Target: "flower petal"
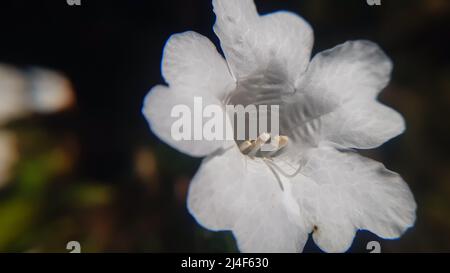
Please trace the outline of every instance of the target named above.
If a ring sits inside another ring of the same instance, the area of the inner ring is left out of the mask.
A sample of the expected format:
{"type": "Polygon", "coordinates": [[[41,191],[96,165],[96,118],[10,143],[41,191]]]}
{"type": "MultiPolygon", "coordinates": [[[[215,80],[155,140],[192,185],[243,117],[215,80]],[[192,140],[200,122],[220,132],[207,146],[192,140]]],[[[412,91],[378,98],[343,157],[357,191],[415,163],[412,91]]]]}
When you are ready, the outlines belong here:
{"type": "Polygon", "coordinates": [[[313,40],[313,34],[310,25],[298,15],[288,12],[278,12],[262,16],[259,16],[255,6],[253,0],[213,0],[213,6],[217,18],[214,30],[220,39],[222,48],[234,75],[237,80],[244,79],[258,75],[273,75],[275,71],[290,80],[294,80],[305,71],[310,58],[313,40]]]}
{"type": "Polygon", "coordinates": [[[322,129],[321,136],[322,141],[327,142],[331,142],[336,145],[341,147],[352,148],[368,149],[377,147],[392,138],[402,133],[405,129],[405,123],[403,117],[396,111],[378,102],[363,100],[354,100],[347,103],[335,111],[322,117],[321,122],[322,129]]]}
{"type": "Polygon", "coordinates": [[[316,55],[309,66],[307,74],[299,82],[297,88],[300,92],[295,96],[303,96],[308,98],[308,104],[313,105],[316,110],[315,119],[320,118],[321,141],[331,142],[339,147],[367,149],[377,147],[392,138],[402,133],[405,127],[403,118],[395,111],[377,102],[376,97],[389,81],[392,68],[392,64],[390,60],[376,44],[368,41],[351,41],[316,55]]]}
{"type": "Polygon", "coordinates": [[[382,164],[352,152],[341,152],[331,148],[320,148],[310,153],[309,162],[301,169],[302,176],[297,176],[293,182],[293,191],[299,205],[307,212],[312,225],[316,227],[313,233],[313,238],[320,248],[328,252],[342,252],[347,250],[351,245],[354,236],[357,229],[363,229],[371,231],[381,237],[392,239],[401,236],[404,231],[415,223],[416,204],[409,188],[399,175],[386,169],[382,164]]]}
{"type": "Polygon", "coordinates": [[[296,216],[290,214],[292,203],[289,202],[289,196],[285,195],[270,170],[262,161],[246,160],[236,146],[230,149],[206,158],[191,183],[188,198],[188,209],[201,225],[212,230],[232,230],[236,238],[240,251],[245,252],[298,252],[302,250],[307,238],[307,230],[292,219],[296,216]]]}
{"type": "MultiPolygon", "coordinates": [[[[144,105],[142,110],[153,132],[161,139],[176,149],[189,155],[199,157],[207,155],[225,145],[229,145],[230,141],[222,140],[205,140],[202,135],[202,140],[193,140],[194,122],[192,115],[194,108],[194,99],[196,91],[186,88],[181,88],[175,89],[164,86],[158,85],[149,92],[144,101],[144,105]],[[181,118],[177,116],[172,116],[172,111],[176,105],[185,105],[191,112],[189,113],[191,129],[190,135],[192,140],[176,140],[172,133],[172,125],[181,118]]],[[[216,98],[210,95],[202,95],[202,109],[208,105],[217,105],[222,107],[221,102],[216,98]]],[[[207,120],[202,118],[201,129],[207,120]]],[[[223,116],[227,117],[224,110],[223,116]]]]}
{"type": "Polygon", "coordinates": [[[223,58],[209,39],[193,31],[186,32],[172,35],[165,45],[162,63],[162,72],[165,79],[171,87],[176,87],[192,88],[203,94],[211,94],[220,99],[224,98],[226,93],[234,89],[234,80],[229,72],[227,64],[223,58]]]}
{"type": "Polygon", "coordinates": [[[333,98],[338,102],[344,102],[351,99],[363,97],[366,98],[375,98],[378,94],[389,82],[392,69],[392,62],[380,48],[379,46],[372,42],[364,40],[349,41],[330,49],[317,54],[312,60],[308,68],[307,74],[300,84],[300,88],[305,90],[305,92],[322,92],[333,98]]]}

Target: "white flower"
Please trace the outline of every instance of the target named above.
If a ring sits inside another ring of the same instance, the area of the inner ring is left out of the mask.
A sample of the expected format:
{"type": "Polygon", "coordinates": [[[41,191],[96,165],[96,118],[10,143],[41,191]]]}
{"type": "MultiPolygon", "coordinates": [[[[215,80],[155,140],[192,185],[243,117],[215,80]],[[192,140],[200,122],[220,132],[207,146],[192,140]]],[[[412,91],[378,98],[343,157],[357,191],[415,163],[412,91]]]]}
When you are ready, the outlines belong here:
{"type": "Polygon", "coordinates": [[[27,104],[26,97],[27,82],[22,73],[18,70],[12,67],[6,65],[0,64],[0,125],[4,124],[10,121],[10,120],[25,116],[29,112],[27,104]]]}
{"type": "Polygon", "coordinates": [[[34,112],[39,113],[50,113],[62,110],[70,106],[74,101],[74,92],[68,79],[57,72],[40,68],[34,68],[24,72],[11,66],[4,64],[0,64],[0,187],[5,186],[9,179],[10,170],[14,165],[18,158],[18,154],[16,142],[17,137],[14,133],[3,130],[1,127],[12,120],[22,118],[34,112]]]}
{"type": "Polygon", "coordinates": [[[253,0],[212,0],[217,19],[214,29],[220,39],[226,62],[208,39],[192,31],[173,35],[166,44],[162,64],[162,73],[169,87],[155,86],[145,98],[143,111],[154,133],[173,147],[192,156],[207,156],[191,183],[188,198],[188,209],[201,225],[212,230],[231,230],[236,238],[240,250],[244,252],[298,252],[302,250],[310,233],[318,246],[327,252],[342,252],[349,248],[358,229],[370,230],[382,238],[396,238],[414,224],[416,205],[409,188],[399,175],[386,169],[382,164],[358,155],[353,149],[375,148],[404,131],[404,120],[397,112],[377,102],[376,97],[389,81],[392,63],[377,45],[368,41],[350,41],[318,54],[310,61],[313,38],[312,28],[301,17],[289,12],[278,12],[262,16],[258,15],[253,0]],[[261,154],[253,158],[241,152],[237,144],[224,141],[176,141],[171,138],[170,129],[173,119],[170,115],[171,108],[177,104],[192,105],[194,95],[211,104],[280,104],[280,133],[288,141],[286,146],[271,157],[261,154]]]}
{"type": "Polygon", "coordinates": [[[46,114],[60,111],[66,109],[74,103],[75,97],[73,89],[69,80],[63,75],[55,71],[41,68],[32,68],[25,71],[20,70],[8,65],[0,64],[0,125],[4,124],[12,120],[24,117],[33,112],[46,114]]]}
{"type": "Polygon", "coordinates": [[[58,72],[48,69],[35,67],[29,70],[27,74],[29,80],[30,90],[30,106],[35,112],[47,114],[62,111],[72,106],[75,102],[75,94],[70,80],[64,75],[58,72]]]}

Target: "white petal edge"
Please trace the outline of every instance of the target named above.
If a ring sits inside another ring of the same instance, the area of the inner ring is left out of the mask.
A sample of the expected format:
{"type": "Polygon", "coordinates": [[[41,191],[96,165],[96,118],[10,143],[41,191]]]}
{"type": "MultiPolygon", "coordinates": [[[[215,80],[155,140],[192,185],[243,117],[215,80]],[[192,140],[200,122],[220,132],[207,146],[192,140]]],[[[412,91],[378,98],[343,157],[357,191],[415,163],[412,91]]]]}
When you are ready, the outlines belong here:
{"type": "MultiPolygon", "coordinates": [[[[219,140],[175,140],[171,133],[172,124],[180,118],[171,116],[171,111],[175,105],[186,105],[190,110],[192,114],[194,110],[194,105],[195,90],[177,88],[176,90],[165,86],[159,85],[152,88],[145,98],[142,111],[149,124],[152,131],[162,140],[179,151],[194,157],[203,157],[213,152],[222,147],[233,144],[233,141],[219,140]]],[[[203,107],[210,105],[215,105],[222,106],[221,102],[212,96],[205,95],[200,97],[202,100],[203,107]]],[[[192,125],[191,132],[192,139],[194,139],[192,135],[194,129],[192,125]]],[[[203,119],[202,127],[207,120],[203,119]]],[[[194,122],[192,117],[191,122],[194,122]]]]}
{"type": "Polygon", "coordinates": [[[312,59],[305,77],[298,82],[299,88],[305,92],[322,92],[321,96],[331,96],[339,104],[348,100],[361,97],[368,98],[375,98],[382,89],[388,84],[392,70],[393,65],[390,59],[377,44],[366,40],[358,40],[354,41],[348,41],[333,48],[319,53],[312,59]]]}
{"type": "Polygon", "coordinates": [[[417,207],[413,196],[408,186],[398,174],[388,170],[380,163],[352,152],[342,152],[329,148],[320,148],[310,154],[309,162],[302,168],[301,174],[293,182],[293,189],[294,195],[301,208],[308,212],[308,218],[312,225],[317,228],[313,233],[313,239],[322,250],[329,252],[345,252],[351,245],[355,234],[358,229],[368,230],[385,239],[392,239],[400,237],[407,229],[413,226],[416,216],[415,212],[417,207]]]}
{"type": "Polygon", "coordinates": [[[235,146],[228,150],[212,155],[205,159],[191,183],[188,196],[188,208],[190,212],[203,227],[216,231],[223,230],[231,230],[236,238],[239,250],[243,252],[301,252],[308,236],[305,228],[292,219],[296,216],[289,215],[289,196],[284,195],[270,170],[260,161],[246,160],[235,146]]]}
{"type": "Polygon", "coordinates": [[[321,138],[322,144],[331,144],[331,146],[339,147],[365,149],[370,149],[378,147],[387,141],[403,133],[406,127],[403,117],[396,111],[378,102],[359,99],[348,102],[333,112],[323,116],[321,119],[321,138]]]}
{"type": "Polygon", "coordinates": [[[200,94],[208,94],[216,97],[220,100],[224,99],[227,93],[234,90],[235,82],[230,73],[227,64],[214,45],[210,40],[202,35],[192,31],[188,31],[181,33],[172,35],[168,40],[165,46],[162,61],[162,74],[166,81],[171,87],[178,88],[178,87],[195,89],[200,94]]]}
{"type": "Polygon", "coordinates": [[[294,13],[282,11],[260,16],[257,11],[253,0],[213,0],[214,11],[217,17],[214,29],[221,42],[222,49],[236,79],[240,80],[260,74],[266,74],[272,71],[282,70],[288,79],[293,80],[304,72],[309,62],[313,41],[313,33],[309,24],[302,18],[294,13]]]}
{"type": "Polygon", "coordinates": [[[314,106],[315,112],[315,119],[319,119],[321,134],[318,140],[323,144],[330,143],[337,147],[367,149],[375,148],[392,138],[402,133],[405,128],[405,123],[401,115],[392,109],[383,105],[376,100],[377,95],[389,82],[392,69],[392,62],[377,44],[364,40],[350,41],[318,54],[313,59],[305,76],[299,80],[296,97],[308,98],[309,104],[314,106]]]}

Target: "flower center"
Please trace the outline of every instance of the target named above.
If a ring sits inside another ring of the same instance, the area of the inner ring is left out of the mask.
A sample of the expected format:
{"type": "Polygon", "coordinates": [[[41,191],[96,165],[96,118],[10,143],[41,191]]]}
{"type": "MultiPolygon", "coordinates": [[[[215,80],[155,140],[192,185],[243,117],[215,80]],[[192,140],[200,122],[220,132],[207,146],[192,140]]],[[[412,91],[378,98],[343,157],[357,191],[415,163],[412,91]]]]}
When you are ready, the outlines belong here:
{"type": "Polygon", "coordinates": [[[288,136],[278,135],[272,138],[274,139],[268,143],[271,138],[270,133],[264,132],[255,140],[245,140],[239,144],[239,148],[242,153],[252,158],[254,157],[271,158],[278,153],[286,146],[288,142],[288,136]]]}
{"type": "Polygon", "coordinates": [[[279,185],[281,190],[284,191],[283,183],[280,175],[288,178],[296,176],[299,172],[301,168],[299,165],[292,173],[288,173],[276,163],[278,160],[278,158],[274,160],[273,155],[277,154],[286,146],[288,142],[288,136],[278,135],[273,138],[272,147],[270,147],[269,151],[264,151],[263,147],[271,138],[269,133],[265,132],[260,135],[256,140],[247,140],[242,142],[239,146],[240,152],[252,159],[255,159],[255,157],[259,157],[266,166],[267,166],[274,176],[279,185]]]}

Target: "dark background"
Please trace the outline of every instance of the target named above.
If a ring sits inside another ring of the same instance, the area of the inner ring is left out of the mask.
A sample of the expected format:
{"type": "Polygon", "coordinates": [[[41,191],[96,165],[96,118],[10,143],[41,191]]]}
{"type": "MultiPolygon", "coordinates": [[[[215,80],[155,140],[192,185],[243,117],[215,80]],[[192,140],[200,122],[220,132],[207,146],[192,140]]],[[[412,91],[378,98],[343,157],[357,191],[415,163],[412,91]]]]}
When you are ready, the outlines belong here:
{"type": "MultiPolygon", "coordinates": [[[[84,251],[184,251],[189,252],[236,251],[234,240],[228,232],[214,233],[200,228],[186,210],[185,197],[189,181],[200,163],[199,159],[190,158],[168,147],[151,133],[141,113],[143,98],[152,86],[163,83],[160,71],[161,54],[166,40],[173,33],[194,30],[210,38],[218,46],[218,41],[212,30],[215,18],[209,0],[120,1],[81,0],[82,6],[68,6],[65,0],[45,1],[2,1],[0,8],[0,63],[8,63],[21,68],[36,65],[61,71],[69,77],[76,91],[77,106],[58,115],[34,116],[10,125],[21,137],[21,158],[10,185],[0,191],[0,251],[65,251],[66,242],[73,240],[80,241],[84,251]],[[60,160],[51,156],[54,149],[61,150],[69,164],[60,170],[56,166],[60,160]]],[[[450,251],[450,106],[450,2],[445,0],[382,0],[382,6],[368,6],[365,0],[334,1],[330,0],[260,0],[255,2],[261,14],[283,9],[302,15],[312,26],[315,34],[314,54],[351,39],[369,39],[379,44],[394,61],[392,82],[381,96],[382,101],[402,113],[407,123],[407,132],[373,151],[364,151],[364,154],[381,161],[390,169],[400,173],[410,185],[418,204],[417,224],[400,239],[392,241],[381,240],[369,232],[359,232],[351,251],[367,252],[366,243],[371,240],[380,240],[383,252],[413,252],[450,251]]],[[[319,251],[310,239],[305,251],[319,251]]]]}

